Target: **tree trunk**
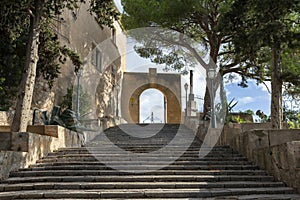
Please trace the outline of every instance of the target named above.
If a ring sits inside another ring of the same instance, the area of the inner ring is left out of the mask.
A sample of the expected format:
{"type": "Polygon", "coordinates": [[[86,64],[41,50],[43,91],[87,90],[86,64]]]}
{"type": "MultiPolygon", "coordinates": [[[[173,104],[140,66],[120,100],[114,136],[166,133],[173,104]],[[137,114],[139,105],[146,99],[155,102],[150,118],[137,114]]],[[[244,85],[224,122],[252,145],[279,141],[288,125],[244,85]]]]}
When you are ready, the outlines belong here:
{"type": "Polygon", "coordinates": [[[272,67],[271,85],[272,89],[271,104],[271,125],[273,129],[281,129],[283,125],[282,101],[282,81],[281,79],[282,67],[280,59],[280,52],[279,48],[272,47],[272,67]]]}
{"type": "Polygon", "coordinates": [[[41,18],[42,16],[42,9],[44,4],[44,0],[34,0],[34,6],[33,11],[31,15],[30,22],[30,30],[27,47],[26,56],[26,61],[22,78],[19,89],[17,100],[16,110],[14,116],[11,130],[14,132],[25,132],[26,130],[30,115],[30,111],[34,87],[36,75],[36,70],[38,59],[39,59],[38,54],[39,39],[41,18]]]}

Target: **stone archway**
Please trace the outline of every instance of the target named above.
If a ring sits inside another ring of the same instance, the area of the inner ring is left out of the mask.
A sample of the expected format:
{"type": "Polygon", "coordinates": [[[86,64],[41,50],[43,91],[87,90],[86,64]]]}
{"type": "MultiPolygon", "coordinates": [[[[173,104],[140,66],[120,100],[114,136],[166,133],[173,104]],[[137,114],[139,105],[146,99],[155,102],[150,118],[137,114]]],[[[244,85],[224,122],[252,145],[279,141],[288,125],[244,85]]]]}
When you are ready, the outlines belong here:
{"type": "Polygon", "coordinates": [[[140,113],[140,95],[146,90],[151,88],[156,89],[162,92],[163,93],[165,98],[166,123],[180,123],[181,117],[181,107],[180,103],[176,97],[176,96],[171,90],[164,86],[154,83],[150,83],[142,86],[136,89],[131,96],[130,99],[128,107],[130,108],[129,110],[130,116],[132,120],[135,123],[137,123],[141,120],[139,119],[140,113]],[[136,104],[131,102],[136,101],[136,104]]]}
{"type": "Polygon", "coordinates": [[[151,88],[156,89],[162,92],[165,98],[166,104],[166,123],[176,124],[181,122],[181,78],[180,74],[167,74],[165,73],[161,74],[157,74],[155,68],[150,68],[148,73],[143,73],[125,72],[123,76],[122,89],[122,100],[121,104],[122,116],[128,123],[139,123],[140,102],[140,98],[139,98],[143,91],[151,88]]]}

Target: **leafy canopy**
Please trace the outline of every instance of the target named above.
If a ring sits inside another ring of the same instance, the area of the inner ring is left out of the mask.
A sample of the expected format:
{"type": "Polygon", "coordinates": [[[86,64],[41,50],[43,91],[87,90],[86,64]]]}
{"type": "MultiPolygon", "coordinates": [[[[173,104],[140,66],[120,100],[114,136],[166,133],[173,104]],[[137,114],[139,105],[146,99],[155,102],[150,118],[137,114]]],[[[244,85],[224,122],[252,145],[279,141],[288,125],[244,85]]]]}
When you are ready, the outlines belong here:
{"type": "MultiPolygon", "coordinates": [[[[19,84],[21,79],[23,68],[25,64],[26,48],[27,40],[28,42],[31,10],[34,4],[34,0],[23,0],[15,2],[8,0],[2,0],[0,6],[0,86],[0,110],[6,110],[11,107],[17,94],[19,84]]],[[[60,20],[59,16],[65,8],[74,9],[79,7],[81,3],[85,3],[85,0],[48,0],[43,8],[43,15],[39,40],[39,60],[37,66],[37,74],[47,80],[50,87],[52,87],[55,80],[60,73],[61,67],[69,58],[75,67],[75,71],[78,70],[82,63],[79,55],[73,50],[66,46],[61,44],[58,37],[54,23],[60,20]]],[[[112,0],[92,0],[90,6],[90,13],[95,15],[95,18],[100,25],[112,27],[113,21],[118,19],[118,13],[112,0]]]]}

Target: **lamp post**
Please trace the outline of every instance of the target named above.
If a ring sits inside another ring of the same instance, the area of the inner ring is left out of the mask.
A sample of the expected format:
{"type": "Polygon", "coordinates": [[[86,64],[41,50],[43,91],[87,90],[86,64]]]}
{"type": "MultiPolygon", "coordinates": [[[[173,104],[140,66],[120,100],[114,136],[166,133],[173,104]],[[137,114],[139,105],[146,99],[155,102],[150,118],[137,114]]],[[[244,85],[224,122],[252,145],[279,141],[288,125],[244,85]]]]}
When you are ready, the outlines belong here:
{"type": "Polygon", "coordinates": [[[116,89],[116,117],[119,117],[119,102],[118,99],[119,101],[118,95],[119,97],[119,93],[120,87],[118,83],[115,87],[116,89]]]}
{"type": "Polygon", "coordinates": [[[81,67],[80,67],[77,73],[77,101],[76,110],[76,114],[78,121],[80,118],[80,79],[82,76],[83,72],[83,68],[81,67]]]}
{"type": "Polygon", "coordinates": [[[215,101],[214,92],[214,81],[216,74],[216,73],[215,69],[209,69],[208,72],[208,77],[210,80],[210,89],[211,105],[211,127],[213,128],[217,128],[216,125],[216,117],[215,112],[214,99],[215,101]]]}
{"type": "Polygon", "coordinates": [[[190,86],[186,83],[185,82],[184,87],[186,93],[185,98],[186,102],[185,100],[186,103],[185,112],[185,117],[187,117],[187,96],[188,86],[190,86]]]}

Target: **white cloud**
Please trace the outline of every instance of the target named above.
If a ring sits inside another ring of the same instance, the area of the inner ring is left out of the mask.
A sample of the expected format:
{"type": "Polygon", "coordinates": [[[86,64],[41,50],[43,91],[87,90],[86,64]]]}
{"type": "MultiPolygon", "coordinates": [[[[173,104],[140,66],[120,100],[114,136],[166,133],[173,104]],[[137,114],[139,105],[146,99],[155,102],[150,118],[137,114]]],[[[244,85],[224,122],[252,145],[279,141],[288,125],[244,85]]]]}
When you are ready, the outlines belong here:
{"type": "Polygon", "coordinates": [[[259,88],[263,91],[267,91],[267,92],[271,91],[271,82],[269,81],[264,81],[264,83],[259,84],[258,87],[259,88]]]}
{"type": "Polygon", "coordinates": [[[253,97],[248,97],[250,96],[246,97],[242,97],[237,99],[238,103],[239,104],[243,104],[241,105],[248,104],[256,101],[255,100],[253,97]]]}
{"type": "Polygon", "coordinates": [[[226,74],[224,77],[225,83],[228,84],[237,84],[241,82],[242,80],[241,76],[237,75],[233,73],[229,73],[231,74],[226,74]]]}
{"type": "Polygon", "coordinates": [[[228,97],[231,93],[231,91],[227,88],[225,86],[224,90],[225,88],[225,92],[228,97]]]}

